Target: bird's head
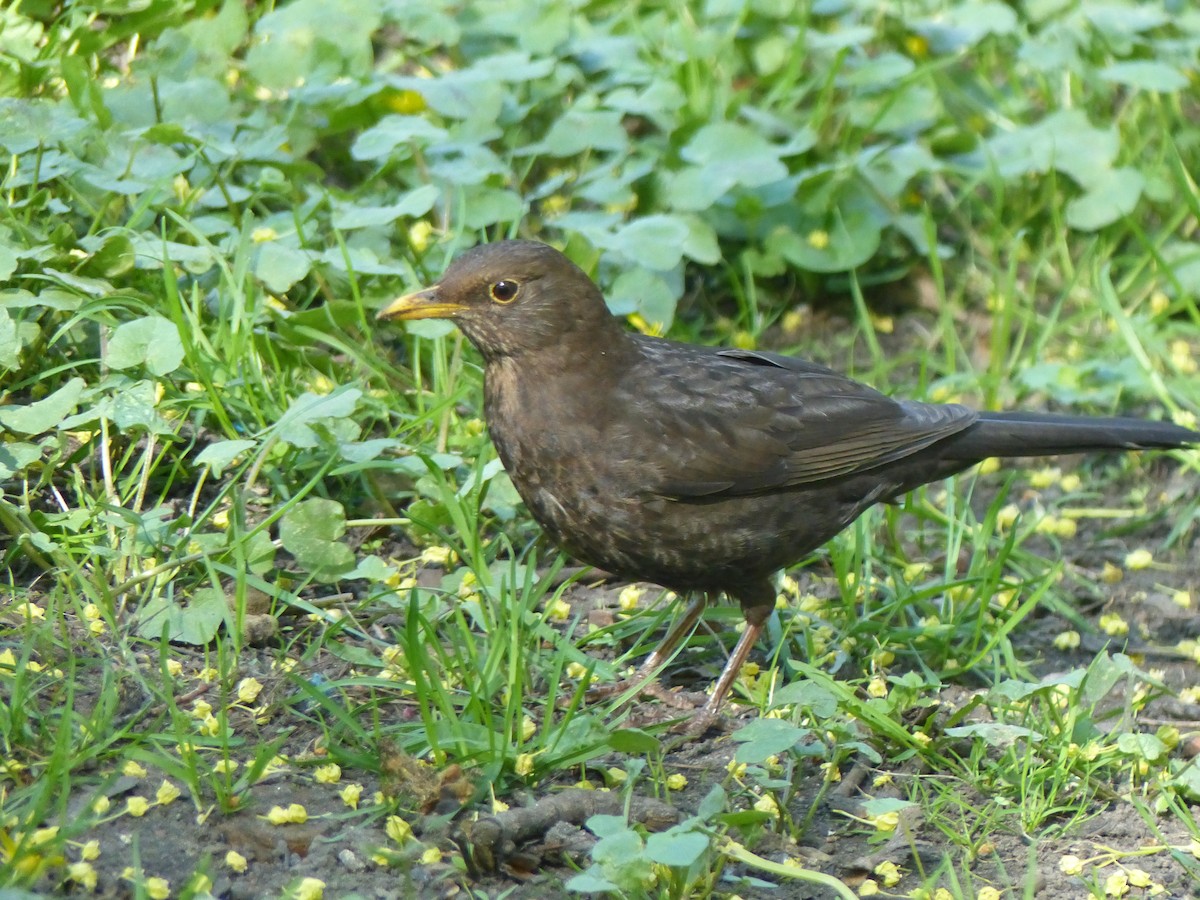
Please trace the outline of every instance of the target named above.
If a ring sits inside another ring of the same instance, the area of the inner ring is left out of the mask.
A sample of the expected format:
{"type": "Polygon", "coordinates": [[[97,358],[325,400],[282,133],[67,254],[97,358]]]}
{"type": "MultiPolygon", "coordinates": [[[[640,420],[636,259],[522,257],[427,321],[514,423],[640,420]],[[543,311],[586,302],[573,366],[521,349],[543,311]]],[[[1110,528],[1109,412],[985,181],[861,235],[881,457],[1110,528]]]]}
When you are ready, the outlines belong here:
{"type": "Polygon", "coordinates": [[[602,340],[610,333],[623,334],[618,323],[609,312],[597,287],[582,270],[554,248],[538,242],[512,240],[478,246],[457,257],[437,284],[396,299],[377,313],[380,320],[435,318],[452,319],[487,360],[523,354],[570,343],[575,339],[602,340]]]}

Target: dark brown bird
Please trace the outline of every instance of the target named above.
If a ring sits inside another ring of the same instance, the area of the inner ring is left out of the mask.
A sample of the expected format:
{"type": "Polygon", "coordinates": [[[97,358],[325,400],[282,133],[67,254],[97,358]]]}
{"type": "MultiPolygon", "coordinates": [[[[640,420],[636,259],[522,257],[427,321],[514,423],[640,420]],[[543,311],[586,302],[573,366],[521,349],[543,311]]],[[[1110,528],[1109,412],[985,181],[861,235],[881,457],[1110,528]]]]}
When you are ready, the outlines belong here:
{"type": "Polygon", "coordinates": [[[532,515],[555,542],[582,561],[635,580],[649,581],[698,598],[634,677],[640,684],[655,674],[702,611],[706,596],[723,592],[741,603],[747,626],[696,723],[710,724],[776,602],[771,575],[832,538],[869,507],[993,457],[1035,456],[1089,451],[1177,448],[1200,441],[1200,433],[1165,422],[1016,412],[980,412],[961,405],[896,400],[820,365],[773,353],[695,346],[629,332],[611,315],[597,286],[565,256],[545,244],[527,241],[506,241],[469,249],[452,263],[438,284],[394,301],[378,314],[381,319],[452,318],[485,359],[485,418],[500,458],[532,515]]]}

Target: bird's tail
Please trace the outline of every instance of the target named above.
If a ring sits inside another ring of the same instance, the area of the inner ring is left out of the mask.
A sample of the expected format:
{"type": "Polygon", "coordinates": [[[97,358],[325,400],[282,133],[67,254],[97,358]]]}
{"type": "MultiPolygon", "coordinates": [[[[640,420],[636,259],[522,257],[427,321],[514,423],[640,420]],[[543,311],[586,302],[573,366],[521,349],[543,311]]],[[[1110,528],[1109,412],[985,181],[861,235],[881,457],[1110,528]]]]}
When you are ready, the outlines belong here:
{"type": "Polygon", "coordinates": [[[1104,418],[1028,412],[981,412],[975,424],[943,442],[942,459],[978,460],[988,457],[1016,457],[1064,454],[1110,450],[1169,449],[1200,443],[1200,432],[1166,422],[1119,417],[1104,418]]]}

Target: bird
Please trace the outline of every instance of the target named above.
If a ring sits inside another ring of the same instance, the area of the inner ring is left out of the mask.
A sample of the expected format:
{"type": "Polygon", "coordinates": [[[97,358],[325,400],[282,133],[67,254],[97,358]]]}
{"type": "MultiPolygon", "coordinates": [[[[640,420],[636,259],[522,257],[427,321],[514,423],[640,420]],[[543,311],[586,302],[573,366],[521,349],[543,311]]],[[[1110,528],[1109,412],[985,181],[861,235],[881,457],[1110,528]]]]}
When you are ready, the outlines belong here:
{"type": "Polygon", "coordinates": [[[554,543],[582,562],[630,580],[654,583],[693,600],[659,645],[625,684],[651,685],[681,639],[694,627],[709,599],[722,595],[739,602],[746,625],[706,701],[687,729],[701,732],[719,720],[722,704],[776,604],[773,575],[827,542],[874,504],[893,501],[924,484],[951,476],[989,457],[1027,457],[1101,451],[1183,448],[1200,441],[1200,432],[1164,421],[1015,411],[980,411],[955,403],[939,404],[894,398],[822,365],[774,352],[695,345],[633,332],[611,313],[598,286],[564,254],[540,241],[506,240],[473,247],[455,258],[436,284],[395,299],[377,313],[378,320],[452,319],[483,359],[484,417],[498,456],[531,515],[554,543]]]}

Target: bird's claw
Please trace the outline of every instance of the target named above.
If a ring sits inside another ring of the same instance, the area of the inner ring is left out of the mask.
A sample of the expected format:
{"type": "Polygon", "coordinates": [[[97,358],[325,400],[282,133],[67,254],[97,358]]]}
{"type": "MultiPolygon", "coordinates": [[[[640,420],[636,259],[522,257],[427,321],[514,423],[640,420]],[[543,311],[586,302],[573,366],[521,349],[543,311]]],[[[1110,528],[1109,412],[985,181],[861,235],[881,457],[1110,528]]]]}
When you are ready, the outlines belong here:
{"type": "Polygon", "coordinates": [[[703,710],[698,713],[681,720],[668,729],[670,734],[675,735],[683,739],[677,743],[698,740],[713,728],[723,733],[728,730],[728,721],[722,716],[714,712],[703,710]]]}
{"type": "Polygon", "coordinates": [[[673,709],[691,712],[706,701],[706,695],[666,688],[656,680],[640,681],[636,678],[605,685],[594,686],[588,690],[585,696],[588,703],[595,703],[610,699],[637,688],[639,697],[656,700],[673,709]]]}

